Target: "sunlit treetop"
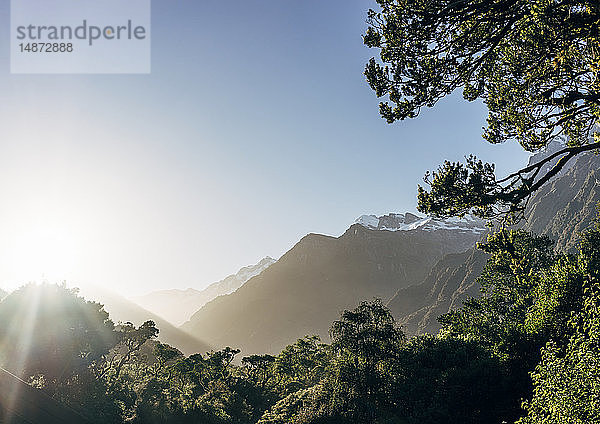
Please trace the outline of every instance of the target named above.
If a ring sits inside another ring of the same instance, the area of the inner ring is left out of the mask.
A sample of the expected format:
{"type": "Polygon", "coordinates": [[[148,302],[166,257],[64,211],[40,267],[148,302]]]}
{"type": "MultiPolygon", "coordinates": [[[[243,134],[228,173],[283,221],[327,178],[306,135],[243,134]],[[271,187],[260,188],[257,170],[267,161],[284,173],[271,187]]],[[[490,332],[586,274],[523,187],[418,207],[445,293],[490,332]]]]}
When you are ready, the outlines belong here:
{"type": "MultiPolygon", "coordinates": [[[[600,118],[600,2],[592,0],[378,0],[379,9],[368,11],[368,28],[364,37],[364,44],[380,51],[379,60],[371,59],[364,70],[367,80],[381,101],[380,113],[389,123],[418,116],[422,107],[432,107],[442,98],[458,89],[462,90],[464,98],[470,101],[482,99],[489,111],[487,125],[482,136],[492,144],[516,139],[526,151],[536,151],[561,135],[569,142],[567,148],[558,158],[557,168],[562,168],[567,160],[584,151],[598,149],[600,140],[594,130],[600,118]]],[[[540,172],[541,167],[517,172],[504,180],[496,181],[493,170],[473,161],[465,166],[447,163],[432,177],[432,188],[437,182],[436,175],[442,175],[445,181],[439,192],[452,185],[451,174],[461,177],[467,172],[467,177],[456,180],[461,184],[469,184],[469,176],[473,176],[474,197],[461,199],[467,205],[450,205],[420,194],[419,208],[424,212],[439,215],[446,215],[469,211],[469,205],[477,207],[475,212],[483,216],[493,215],[491,206],[497,198],[506,204],[502,211],[517,212],[524,201],[536,188],[536,181],[547,181],[540,172]]]]}

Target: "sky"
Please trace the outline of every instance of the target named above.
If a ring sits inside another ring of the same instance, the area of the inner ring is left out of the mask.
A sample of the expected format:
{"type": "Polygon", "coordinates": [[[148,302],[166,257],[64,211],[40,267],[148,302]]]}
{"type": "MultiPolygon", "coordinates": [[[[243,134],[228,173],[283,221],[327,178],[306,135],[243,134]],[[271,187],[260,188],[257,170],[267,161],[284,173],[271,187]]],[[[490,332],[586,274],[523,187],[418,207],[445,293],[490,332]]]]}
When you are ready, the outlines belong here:
{"type": "Polygon", "coordinates": [[[32,280],[66,280],[74,285],[97,284],[130,296],[167,288],[201,288],[267,256],[280,257],[308,232],[340,236],[359,215],[416,211],[416,189],[426,170],[434,169],[445,160],[459,160],[472,153],[497,165],[499,176],[524,164],[529,156],[515,143],[491,146],[481,138],[487,112],[481,102],[469,103],[456,93],[414,119],[389,125],[378,114],[378,101],[362,74],[366,61],[378,53],[362,45],[367,9],[376,3],[370,0],[177,0],[157,0],[152,3],[152,72],[148,75],[10,75],[9,45],[10,1],[0,0],[0,267],[0,287],[11,288],[32,280]]]}

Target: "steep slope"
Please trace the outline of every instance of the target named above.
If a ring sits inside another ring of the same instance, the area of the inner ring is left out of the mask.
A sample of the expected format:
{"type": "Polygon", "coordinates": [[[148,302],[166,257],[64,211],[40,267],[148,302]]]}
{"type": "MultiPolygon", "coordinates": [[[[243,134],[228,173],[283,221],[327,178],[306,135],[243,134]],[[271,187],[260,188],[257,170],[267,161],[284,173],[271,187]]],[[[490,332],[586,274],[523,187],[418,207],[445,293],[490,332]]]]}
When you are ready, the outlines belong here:
{"type": "Polygon", "coordinates": [[[251,278],[259,274],[270,266],[275,263],[275,259],[267,257],[256,264],[242,268],[235,274],[233,274],[220,281],[214,283],[202,290],[198,290],[191,288],[184,290],[166,290],[153,292],[146,295],[132,298],[132,301],[144,308],[164,318],[174,325],[178,326],[189,320],[192,315],[208,302],[219,296],[230,294],[239,288],[251,278]]]}
{"type": "Polygon", "coordinates": [[[425,280],[419,284],[399,290],[389,302],[388,306],[406,334],[410,335],[426,333],[435,333],[441,328],[436,318],[450,310],[460,307],[465,299],[480,295],[480,286],[476,283],[488,256],[482,251],[472,248],[465,252],[446,256],[435,265],[425,280]]]}
{"type": "Polygon", "coordinates": [[[136,325],[139,325],[148,320],[153,320],[160,331],[158,338],[161,341],[177,348],[187,355],[195,353],[204,353],[212,349],[210,345],[196,337],[190,335],[178,328],[174,326],[164,319],[151,312],[144,309],[123,297],[115,293],[105,289],[96,287],[87,287],[80,290],[80,293],[84,298],[98,302],[104,305],[105,310],[109,313],[110,317],[115,323],[122,322],[130,322],[136,325]]]}
{"type": "Polygon", "coordinates": [[[559,176],[541,188],[532,198],[524,227],[530,231],[540,234],[546,234],[557,242],[557,249],[572,251],[576,246],[579,234],[590,226],[597,215],[597,206],[600,201],[600,155],[586,154],[580,157],[565,171],[559,176]]]}
{"type": "MultiPolygon", "coordinates": [[[[275,353],[292,341],[307,334],[317,334],[326,339],[329,327],[343,309],[354,307],[358,302],[376,296],[387,300],[400,288],[411,286],[422,280],[434,264],[446,254],[461,252],[472,246],[484,230],[481,223],[475,221],[461,224],[416,218],[422,224],[409,229],[402,227],[377,230],[364,223],[365,217],[361,217],[358,224],[354,224],[339,238],[310,233],[267,270],[250,280],[233,294],[216,298],[201,309],[181,328],[201,338],[217,348],[228,346],[241,348],[244,354],[267,352],[275,353]]],[[[413,220],[413,215],[393,215],[402,226],[413,220]]],[[[386,221],[386,217],[371,217],[372,224],[375,220],[386,221]]]]}
{"type": "MultiPolygon", "coordinates": [[[[525,220],[520,227],[538,234],[546,234],[557,242],[556,248],[561,251],[573,251],[576,247],[579,234],[589,228],[598,215],[596,209],[600,199],[600,155],[587,154],[580,157],[565,170],[537,192],[530,201],[525,220]]],[[[449,255],[441,260],[432,270],[429,276],[421,283],[413,287],[399,290],[388,305],[408,334],[434,333],[439,330],[438,316],[460,306],[467,297],[479,295],[480,289],[476,282],[488,256],[475,249],[471,249],[461,255],[449,255]]],[[[554,146],[549,152],[558,150],[554,146]]],[[[538,156],[533,160],[538,160],[543,156],[538,156]]]]}

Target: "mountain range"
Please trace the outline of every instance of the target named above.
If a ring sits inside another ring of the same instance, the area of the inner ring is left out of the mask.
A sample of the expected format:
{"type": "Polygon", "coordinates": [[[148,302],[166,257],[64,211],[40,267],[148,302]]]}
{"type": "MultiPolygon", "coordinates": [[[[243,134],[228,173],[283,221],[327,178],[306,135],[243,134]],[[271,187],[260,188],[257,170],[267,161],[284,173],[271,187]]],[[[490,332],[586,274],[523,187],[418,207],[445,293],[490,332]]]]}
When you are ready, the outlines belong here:
{"type": "Polygon", "coordinates": [[[565,170],[535,193],[530,201],[523,227],[528,230],[540,234],[546,234],[557,242],[557,248],[572,252],[576,247],[578,236],[581,232],[590,227],[598,215],[598,205],[600,201],[600,155],[589,153],[580,156],[565,170]]]}
{"type": "MultiPolygon", "coordinates": [[[[438,316],[460,306],[467,297],[479,295],[480,289],[476,281],[487,259],[485,254],[473,247],[487,231],[483,223],[473,218],[431,219],[408,213],[381,216],[363,215],[340,237],[308,234],[275,264],[250,280],[234,293],[214,299],[199,310],[181,328],[187,332],[202,338],[217,348],[228,346],[241,348],[244,354],[268,352],[274,353],[297,338],[309,334],[317,334],[327,340],[329,327],[343,309],[354,308],[360,301],[378,297],[385,301],[407,334],[434,333],[439,329],[438,316]]],[[[596,217],[596,205],[600,200],[600,156],[588,154],[579,157],[530,199],[525,219],[519,226],[529,231],[548,235],[557,241],[557,250],[574,250],[579,233],[589,227],[596,217]]]]}
{"type": "Polygon", "coordinates": [[[131,300],[138,305],[160,316],[168,321],[172,324],[178,326],[189,320],[192,315],[208,302],[220,296],[229,294],[234,292],[251,278],[259,274],[277,261],[270,257],[266,257],[256,264],[241,268],[238,272],[210,285],[202,290],[198,290],[191,288],[184,290],[175,289],[158,291],[152,292],[146,295],[132,298],[131,300]]]}
{"type": "MultiPolygon", "coordinates": [[[[242,356],[257,353],[277,353],[288,344],[305,335],[316,334],[328,342],[328,329],[342,310],[353,308],[362,301],[377,297],[383,299],[407,334],[434,333],[439,330],[438,316],[460,306],[466,298],[481,295],[477,279],[487,259],[486,255],[474,247],[489,231],[484,222],[472,217],[443,219],[423,217],[408,212],[403,214],[362,215],[339,237],[309,233],[277,261],[269,257],[201,290],[163,290],[130,300],[101,288],[85,289],[81,293],[85,298],[101,302],[115,322],[132,322],[137,325],[152,319],[160,330],[159,339],[189,354],[230,346],[242,349],[242,356]]],[[[600,155],[583,154],[532,196],[520,227],[539,234],[546,234],[556,241],[556,249],[563,251],[575,251],[580,233],[592,225],[597,216],[597,206],[600,202],[600,155]]],[[[559,147],[554,147],[532,158],[533,162],[559,147]]],[[[7,293],[0,290],[0,299],[7,293]]]]}
{"type": "Polygon", "coordinates": [[[445,220],[424,218],[409,213],[381,216],[362,216],[340,238],[309,233],[274,264],[230,295],[219,297],[208,303],[191,317],[181,328],[218,348],[229,346],[240,348],[244,354],[277,352],[289,343],[308,334],[318,334],[325,340],[332,321],[338,317],[341,310],[355,307],[359,301],[376,297],[389,299],[401,288],[415,285],[424,279],[431,268],[447,254],[463,252],[474,245],[486,230],[484,223],[473,218],[445,220]]]}

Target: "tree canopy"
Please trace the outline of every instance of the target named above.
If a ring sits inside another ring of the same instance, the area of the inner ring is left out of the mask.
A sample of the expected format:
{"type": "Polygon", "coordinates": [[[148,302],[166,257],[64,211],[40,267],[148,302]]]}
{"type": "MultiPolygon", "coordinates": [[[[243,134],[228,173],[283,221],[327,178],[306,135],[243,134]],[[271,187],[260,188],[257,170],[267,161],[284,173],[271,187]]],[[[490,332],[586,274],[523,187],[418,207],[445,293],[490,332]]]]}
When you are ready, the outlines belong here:
{"type": "Polygon", "coordinates": [[[552,158],[520,170],[503,179],[497,179],[492,165],[469,158],[466,164],[446,162],[438,171],[425,176],[432,190],[419,189],[419,209],[424,212],[442,216],[472,212],[484,217],[520,212],[529,195],[562,169],[565,163],[581,152],[598,149],[600,142],[595,129],[600,117],[600,4],[595,0],[377,0],[380,9],[368,11],[368,28],[363,40],[366,45],[380,50],[379,60],[372,58],[366,66],[365,73],[368,82],[378,97],[386,97],[380,104],[380,113],[389,123],[418,116],[423,107],[432,107],[441,99],[459,88],[467,101],[482,100],[488,108],[488,124],[482,136],[492,144],[516,139],[526,151],[537,151],[559,136],[566,136],[567,146],[552,158]],[[548,172],[545,165],[556,158],[548,172]]]}

